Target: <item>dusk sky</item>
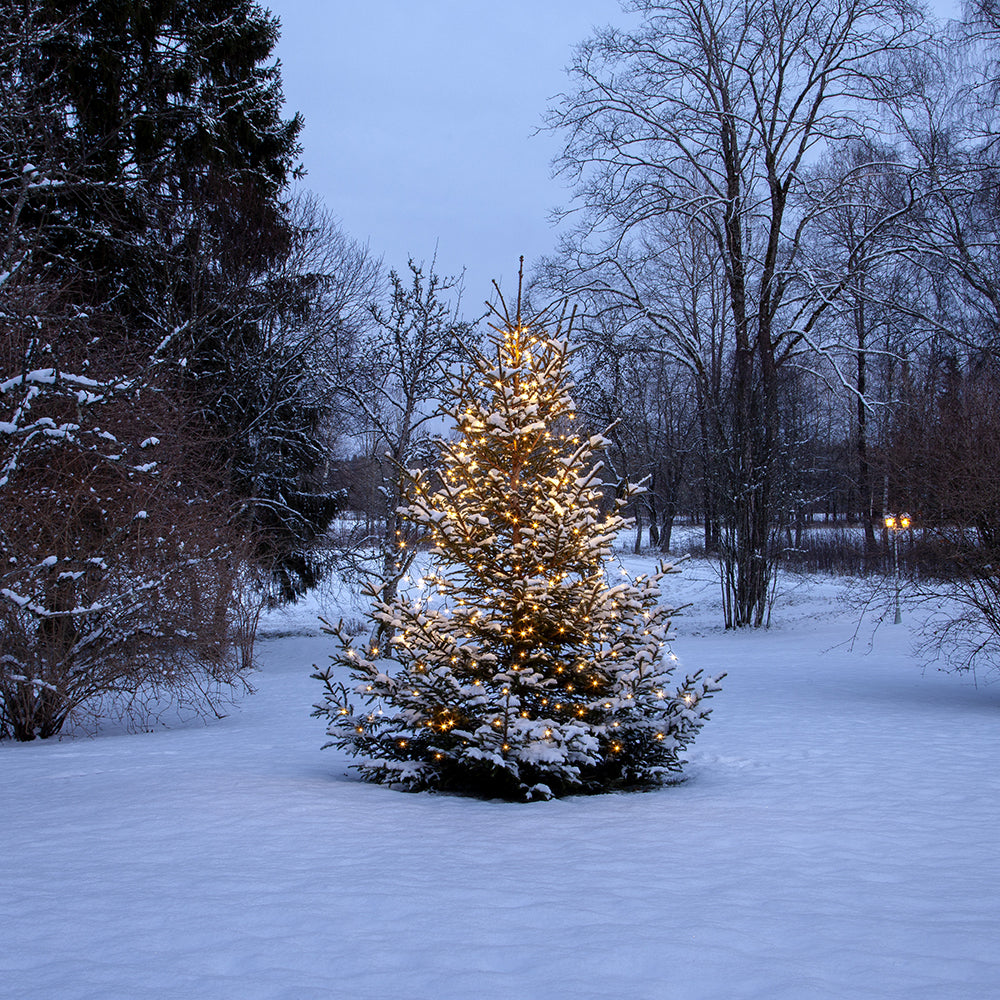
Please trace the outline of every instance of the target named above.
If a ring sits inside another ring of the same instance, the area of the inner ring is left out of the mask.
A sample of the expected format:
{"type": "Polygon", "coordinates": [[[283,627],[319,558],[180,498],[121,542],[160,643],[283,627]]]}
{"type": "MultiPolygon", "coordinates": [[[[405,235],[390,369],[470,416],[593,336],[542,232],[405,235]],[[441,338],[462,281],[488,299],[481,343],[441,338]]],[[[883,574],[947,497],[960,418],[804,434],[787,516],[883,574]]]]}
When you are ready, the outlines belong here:
{"type": "MultiPolygon", "coordinates": [[[[497,278],[509,299],[515,288],[518,256],[524,253],[527,265],[554,247],[556,233],[548,221],[552,209],[571,200],[566,185],[551,176],[551,162],[559,146],[551,133],[536,134],[546,108],[569,81],[564,71],[575,45],[591,35],[594,24],[629,23],[616,0],[508,0],[503,4],[468,0],[382,0],[376,4],[327,0],[262,0],[281,20],[280,54],[288,113],[299,110],[305,117],[303,161],[308,173],[303,185],[320,196],[352,237],[366,243],[391,266],[404,271],[408,255],[429,263],[437,248],[437,272],[448,276],[466,268],[464,301],[472,313],[491,293],[491,280],[497,278]]],[[[939,0],[931,6],[943,13],[958,9],[956,0],[939,0]]]]}
{"type": "Polygon", "coordinates": [[[464,300],[471,313],[490,293],[494,277],[507,295],[515,289],[518,255],[525,254],[526,264],[552,249],[555,237],[547,215],[569,199],[565,185],[551,178],[550,162],[558,147],[552,134],[533,135],[551,98],[567,85],[565,70],[574,45],[590,36],[592,25],[624,21],[617,0],[513,0],[498,5],[466,0],[384,0],[375,4],[304,0],[262,0],[283,24],[278,52],[282,61],[287,113],[297,109],[306,117],[303,160],[308,172],[305,182],[341,220],[345,230],[397,269],[405,269],[407,255],[429,262],[437,248],[437,272],[451,275],[467,267],[464,300]]]}

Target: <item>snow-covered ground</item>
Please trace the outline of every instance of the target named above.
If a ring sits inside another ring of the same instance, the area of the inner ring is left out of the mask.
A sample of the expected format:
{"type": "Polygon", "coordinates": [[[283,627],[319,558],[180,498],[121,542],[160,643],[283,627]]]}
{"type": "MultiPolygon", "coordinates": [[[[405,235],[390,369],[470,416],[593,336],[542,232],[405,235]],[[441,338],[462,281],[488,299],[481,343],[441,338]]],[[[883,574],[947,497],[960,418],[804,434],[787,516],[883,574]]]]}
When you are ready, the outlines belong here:
{"type": "Polygon", "coordinates": [[[697,602],[677,623],[675,649],[685,666],[729,671],[714,714],[690,753],[686,783],[654,791],[517,805],[401,792],[357,783],[335,751],[321,752],[322,725],[308,714],[320,688],[308,675],[326,656],[327,640],[316,634],[316,601],[268,618],[255,694],[226,719],[131,735],[114,734],[0,748],[0,996],[12,1000],[543,1000],[621,997],[630,1000],[851,1000],[983,1000],[1000,995],[1000,686],[976,688],[959,676],[921,671],[910,649],[910,625],[865,627],[853,649],[844,644],[857,624],[839,598],[853,587],[831,579],[793,580],[770,631],[732,634],[718,628],[717,584],[707,564],[695,563],[669,582],[678,599],[697,602]]]}

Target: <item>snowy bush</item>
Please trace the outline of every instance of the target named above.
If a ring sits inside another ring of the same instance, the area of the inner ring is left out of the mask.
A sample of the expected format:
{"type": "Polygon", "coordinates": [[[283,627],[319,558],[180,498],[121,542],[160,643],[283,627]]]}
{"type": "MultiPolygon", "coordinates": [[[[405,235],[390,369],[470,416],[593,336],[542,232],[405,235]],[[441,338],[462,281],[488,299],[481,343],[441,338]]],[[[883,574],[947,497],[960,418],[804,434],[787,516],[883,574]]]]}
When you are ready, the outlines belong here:
{"type": "Polygon", "coordinates": [[[193,435],[179,438],[173,396],[152,379],[118,375],[94,345],[73,351],[77,332],[44,311],[53,304],[0,286],[0,305],[7,309],[0,355],[0,736],[24,740],[56,736],[69,721],[90,723],[109,714],[137,720],[166,697],[202,712],[226,694],[252,658],[254,596],[246,584],[246,544],[228,523],[229,513],[193,435]],[[15,323],[13,304],[26,305],[15,323]],[[99,378],[81,372],[113,372],[99,378]]]}

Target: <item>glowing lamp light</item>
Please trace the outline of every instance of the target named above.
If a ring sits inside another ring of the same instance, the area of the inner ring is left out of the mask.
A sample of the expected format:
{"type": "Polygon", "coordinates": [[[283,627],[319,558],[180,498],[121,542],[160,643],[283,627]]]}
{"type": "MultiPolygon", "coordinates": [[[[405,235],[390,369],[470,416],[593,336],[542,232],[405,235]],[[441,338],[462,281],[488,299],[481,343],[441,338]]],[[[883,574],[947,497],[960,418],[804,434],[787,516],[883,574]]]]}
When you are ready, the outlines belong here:
{"type": "Polygon", "coordinates": [[[898,532],[909,529],[911,525],[911,516],[907,513],[902,513],[898,515],[887,513],[884,517],[885,528],[892,533],[892,543],[895,583],[895,613],[894,624],[901,624],[900,591],[900,571],[898,547],[898,532]]]}

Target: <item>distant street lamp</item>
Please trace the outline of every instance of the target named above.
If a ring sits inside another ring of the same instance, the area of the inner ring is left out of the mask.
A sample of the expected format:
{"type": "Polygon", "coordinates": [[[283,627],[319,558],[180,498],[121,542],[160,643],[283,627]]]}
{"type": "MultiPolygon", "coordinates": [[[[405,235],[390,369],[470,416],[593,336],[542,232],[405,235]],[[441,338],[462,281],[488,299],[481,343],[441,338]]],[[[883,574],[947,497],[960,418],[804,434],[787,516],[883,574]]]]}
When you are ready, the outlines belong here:
{"type": "Polygon", "coordinates": [[[909,528],[911,523],[910,514],[905,513],[897,515],[886,514],[884,518],[884,525],[891,534],[893,545],[893,555],[895,582],[895,613],[894,624],[901,624],[900,591],[900,570],[898,554],[898,533],[909,528]]]}

